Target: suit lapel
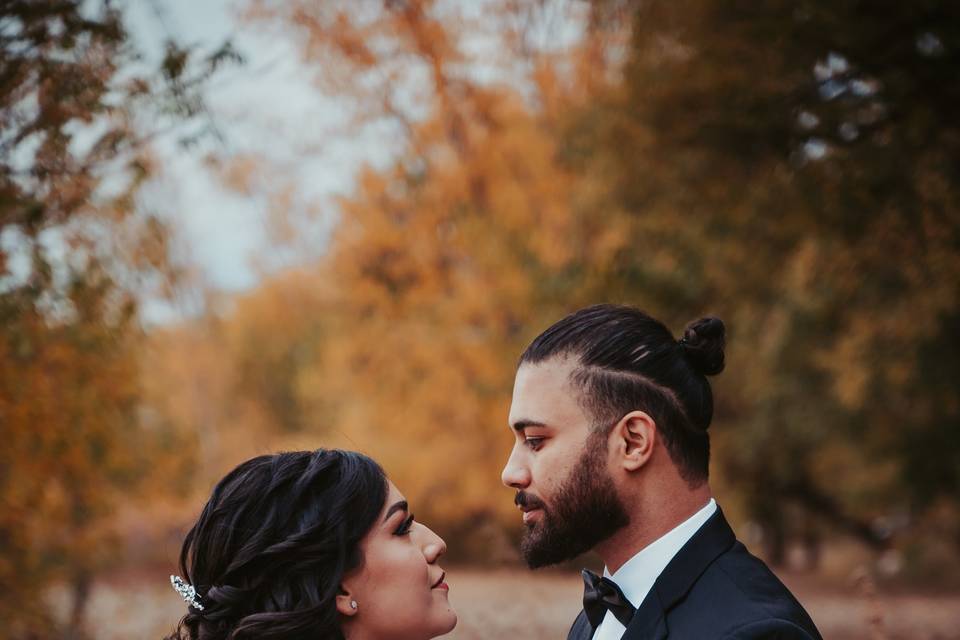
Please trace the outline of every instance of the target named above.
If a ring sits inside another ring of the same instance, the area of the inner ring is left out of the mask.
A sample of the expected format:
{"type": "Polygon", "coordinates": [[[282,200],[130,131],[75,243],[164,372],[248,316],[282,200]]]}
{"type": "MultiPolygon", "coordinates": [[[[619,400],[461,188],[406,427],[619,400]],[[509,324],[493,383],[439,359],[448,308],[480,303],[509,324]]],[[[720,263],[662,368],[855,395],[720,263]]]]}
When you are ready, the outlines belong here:
{"type": "Polygon", "coordinates": [[[656,589],[652,589],[638,608],[636,614],[622,636],[622,640],[661,640],[667,637],[668,631],[666,624],[665,613],[656,589]]]}
{"type": "Polygon", "coordinates": [[[657,579],[653,587],[639,607],[633,619],[623,635],[621,640],[661,640],[668,637],[667,612],[684,597],[696,581],[714,560],[732,547],[735,542],[735,536],[718,506],[716,511],[678,552],[657,579]]]}

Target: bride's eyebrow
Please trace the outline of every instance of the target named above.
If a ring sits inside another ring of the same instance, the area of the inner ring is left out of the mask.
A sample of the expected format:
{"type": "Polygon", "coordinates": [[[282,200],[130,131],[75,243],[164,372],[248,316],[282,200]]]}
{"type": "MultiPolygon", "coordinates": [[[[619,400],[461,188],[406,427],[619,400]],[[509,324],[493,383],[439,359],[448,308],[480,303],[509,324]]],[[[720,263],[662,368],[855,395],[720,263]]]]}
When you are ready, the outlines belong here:
{"type": "Polygon", "coordinates": [[[398,501],[389,507],[385,515],[384,520],[385,521],[389,519],[391,515],[398,511],[408,511],[408,503],[405,501],[398,501]]]}

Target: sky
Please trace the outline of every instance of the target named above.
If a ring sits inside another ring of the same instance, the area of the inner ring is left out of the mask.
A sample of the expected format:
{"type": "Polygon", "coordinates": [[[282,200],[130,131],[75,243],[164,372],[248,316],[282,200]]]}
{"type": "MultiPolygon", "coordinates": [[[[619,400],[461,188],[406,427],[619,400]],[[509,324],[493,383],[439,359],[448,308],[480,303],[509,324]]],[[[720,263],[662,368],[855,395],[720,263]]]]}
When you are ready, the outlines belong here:
{"type": "MultiPolygon", "coordinates": [[[[219,133],[187,148],[180,141],[192,123],[153,139],[154,161],[149,182],[137,191],[139,209],[164,218],[174,233],[172,259],[190,274],[172,301],[142,294],[141,315],[148,326],[167,324],[205,312],[208,291],[221,301],[254,287],[266,276],[292,265],[322,258],[338,220],[338,198],[352,194],[361,167],[384,170],[402,149],[405,138],[397,123],[369,121],[358,131],[355,115],[344,97],[326,94],[319,88],[317,63],[305,64],[293,30],[250,20],[240,14],[250,0],[136,0],[122,5],[131,45],[144,59],[144,70],[157,70],[169,40],[194,52],[195,61],[220,48],[228,39],[245,62],[221,67],[202,87],[207,122],[219,133]],[[231,160],[253,158],[272,171],[254,171],[248,189],[226,187],[223,175],[231,160]],[[287,196],[279,216],[277,196],[287,196]]],[[[487,11],[489,0],[450,0],[446,7],[462,19],[479,20],[485,28],[466,29],[459,44],[469,60],[464,69],[475,81],[515,83],[522,90],[528,69],[521,63],[503,65],[496,15],[487,11]]],[[[539,6],[528,44],[537,50],[562,49],[579,39],[584,22],[581,15],[569,20],[566,0],[547,0],[539,6]]],[[[417,69],[403,66],[404,79],[391,89],[408,116],[419,117],[419,98],[417,69]]],[[[66,253],[66,247],[57,248],[57,234],[50,234],[48,251],[66,253]]],[[[16,233],[0,235],[4,247],[17,246],[16,233]]],[[[29,255],[15,255],[22,272],[29,272],[29,255]]],[[[167,125],[163,122],[145,121],[145,133],[167,125]]]]}
{"type": "MultiPolygon", "coordinates": [[[[309,237],[299,239],[319,256],[336,219],[335,197],[351,192],[355,175],[364,162],[383,167],[391,157],[391,145],[371,132],[351,137],[324,134],[344,128],[349,114],[343,104],[321,93],[311,81],[311,70],[302,63],[292,37],[242,19],[238,11],[242,4],[236,0],[141,0],[131,3],[126,18],[134,44],[148,59],[160,60],[165,40],[171,37],[181,46],[195,46],[200,51],[213,51],[229,38],[246,61],[217,72],[203,93],[212,119],[223,138],[214,153],[224,157],[247,154],[287,168],[297,188],[293,204],[312,213],[309,237]]],[[[142,193],[143,206],[169,217],[178,233],[179,250],[199,271],[204,284],[219,291],[236,292],[252,288],[263,275],[291,259],[272,241],[266,194],[281,185],[264,184],[244,195],[226,188],[204,160],[204,149],[183,149],[172,135],[158,143],[160,174],[142,193]]],[[[160,323],[176,319],[189,311],[164,302],[148,301],[144,308],[147,322],[160,323]]]]}
{"type": "MultiPolygon", "coordinates": [[[[144,109],[142,133],[166,132],[150,140],[154,163],[148,183],[137,190],[139,210],[165,219],[173,233],[172,261],[189,274],[171,301],[141,292],[141,313],[147,325],[165,324],[205,312],[209,292],[215,299],[229,301],[231,295],[251,289],[265,277],[288,266],[312,262],[323,256],[338,221],[338,198],[352,194],[359,170],[365,165],[383,171],[402,149],[406,136],[397,123],[365,119],[362,127],[356,127],[355,107],[342,96],[324,94],[316,76],[323,70],[315,61],[305,65],[295,30],[253,21],[240,13],[251,0],[132,0],[122,5],[131,47],[142,56],[144,66],[127,69],[132,74],[156,71],[170,40],[193,52],[191,60],[201,60],[229,40],[245,62],[223,66],[201,86],[206,113],[188,123],[144,109]],[[244,190],[226,186],[225,169],[251,158],[248,185],[244,190]],[[191,146],[183,146],[182,137],[204,121],[218,132],[191,146]],[[177,125],[167,132],[168,122],[177,125]]],[[[515,60],[503,52],[499,14],[488,10],[491,0],[452,0],[440,4],[456,18],[471,21],[457,43],[468,61],[458,66],[476,82],[510,83],[523,92],[530,69],[523,58],[515,60]]],[[[530,47],[545,50],[567,48],[581,36],[584,16],[566,14],[567,0],[548,0],[534,6],[537,19],[527,22],[530,47]]],[[[402,59],[395,61],[401,74],[389,82],[394,101],[414,120],[424,115],[423,95],[429,94],[429,73],[402,59]]],[[[10,256],[9,275],[0,279],[0,290],[27,277],[31,268],[30,255],[15,227],[0,232],[0,244],[10,256]]],[[[39,239],[50,256],[67,255],[70,251],[58,229],[48,229],[39,239]]],[[[94,143],[98,136],[96,123],[79,125],[73,139],[81,146],[94,143]]],[[[25,159],[37,150],[23,144],[25,159]]],[[[111,182],[106,177],[100,186],[108,193],[111,182]]]]}

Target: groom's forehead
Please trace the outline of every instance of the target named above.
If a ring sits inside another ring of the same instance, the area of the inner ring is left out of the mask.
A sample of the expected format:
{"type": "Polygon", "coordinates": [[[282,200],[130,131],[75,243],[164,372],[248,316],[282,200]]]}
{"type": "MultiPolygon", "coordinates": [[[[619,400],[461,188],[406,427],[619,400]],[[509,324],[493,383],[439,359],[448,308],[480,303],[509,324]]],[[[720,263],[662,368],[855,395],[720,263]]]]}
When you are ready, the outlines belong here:
{"type": "Polygon", "coordinates": [[[546,361],[531,364],[525,363],[518,368],[514,383],[513,398],[513,403],[531,404],[569,394],[570,388],[570,375],[573,366],[566,360],[551,359],[546,361]]]}
{"type": "Polygon", "coordinates": [[[509,420],[512,427],[519,421],[530,421],[561,424],[577,418],[580,413],[577,401],[577,391],[571,383],[571,375],[577,365],[576,361],[570,358],[553,358],[537,363],[524,363],[518,369],[515,380],[509,420]]]}

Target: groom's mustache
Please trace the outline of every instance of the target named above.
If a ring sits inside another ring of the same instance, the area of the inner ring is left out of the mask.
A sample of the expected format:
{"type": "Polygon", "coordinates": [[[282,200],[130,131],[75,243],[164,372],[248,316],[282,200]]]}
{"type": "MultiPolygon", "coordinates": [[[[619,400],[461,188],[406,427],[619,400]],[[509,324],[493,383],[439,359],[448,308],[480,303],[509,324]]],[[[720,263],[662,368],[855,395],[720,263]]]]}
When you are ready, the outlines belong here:
{"type": "Polygon", "coordinates": [[[540,509],[545,509],[545,504],[538,498],[522,491],[518,491],[515,497],[515,504],[525,510],[540,509]]]}

